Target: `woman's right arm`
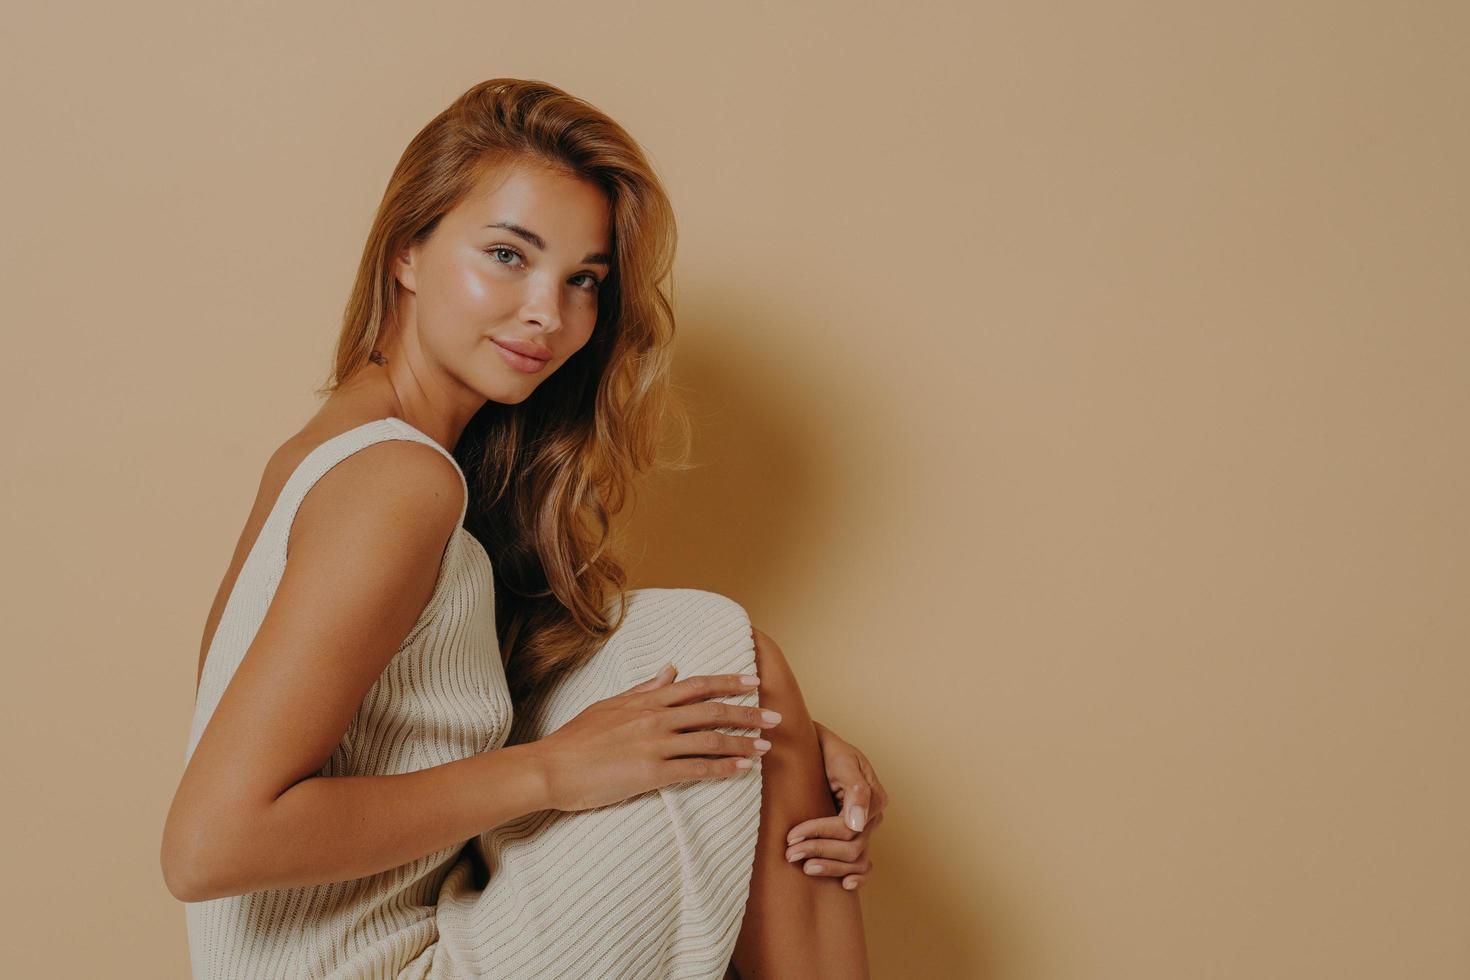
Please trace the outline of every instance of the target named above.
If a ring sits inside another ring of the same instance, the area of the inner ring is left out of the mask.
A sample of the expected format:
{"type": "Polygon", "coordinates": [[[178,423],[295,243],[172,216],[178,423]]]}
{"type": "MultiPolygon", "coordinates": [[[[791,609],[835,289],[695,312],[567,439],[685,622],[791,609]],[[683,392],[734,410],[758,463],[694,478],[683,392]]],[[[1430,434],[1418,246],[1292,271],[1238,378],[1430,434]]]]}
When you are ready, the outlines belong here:
{"type": "Polygon", "coordinates": [[[169,890],[181,900],[195,901],[258,890],[347,880],[390,869],[546,806],[546,781],[540,755],[517,746],[410,773],[382,776],[318,777],[361,704],[432,596],[446,545],[459,517],[464,494],[452,463],[432,447],[399,439],[366,446],[329,469],[305,495],[289,532],[288,562],[264,620],[203,733],[179,784],[164,827],[160,861],[169,890]]]}
{"type": "Polygon", "coordinates": [[[301,887],[368,876],[410,862],[437,849],[462,843],[480,833],[547,806],[541,760],[530,745],[513,745],[426,769],[394,775],[311,777],[296,784],[265,808],[203,828],[192,868],[187,858],[164,862],[170,891],[181,901],[196,902],[264,889],[301,887]]]}

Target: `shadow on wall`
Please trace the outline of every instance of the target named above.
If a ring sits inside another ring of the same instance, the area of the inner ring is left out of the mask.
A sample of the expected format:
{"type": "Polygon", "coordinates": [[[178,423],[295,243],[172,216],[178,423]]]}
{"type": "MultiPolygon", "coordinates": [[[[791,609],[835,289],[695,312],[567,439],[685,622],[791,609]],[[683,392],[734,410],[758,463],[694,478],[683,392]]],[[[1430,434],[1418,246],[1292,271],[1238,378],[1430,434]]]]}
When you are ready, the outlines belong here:
{"type": "MultiPolygon", "coordinates": [[[[870,472],[878,483],[904,485],[912,476],[882,472],[882,468],[907,465],[909,448],[882,444],[890,430],[876,416],[883,406],[861,377],[845,371],[839,361],[799,359],[745,341],[757,334],[742,328],[742,322],[770,317],[768,311],[741,311],[739,296],[714,296],[680,317],[673,377],[694,421],[693,469],[658,474],[644,486],[628,519],[630,587],[695,587],[723,593],[744,604],[759,627],[763,610],[799,606],[801,594],[821,589],[830,555],[843,551],[835,544],[869,526],[841,509],[845,479],[870,472]]],[[[922,816],[908,808],[886,817],[873,842],[874,878],[861,893],[874,978],[918,976],[980,978],[995,974],[990,937],[1003,915],[973,917],[973,910],[1000,902],[998,889],[955,861],[978,850],[974,844],[950,846],[925,831],[922,816]]],[[[871,753],[890,792],[901,782],[902,745],[871,753]]],[[[861,730],[840,732],[868,752],[861,730]]],[[[1020,931],[1008,921],[1003,932],[1013,939],[1020,931]]],[[[942,789],[916,795],[942,800],[942,789]]]]}
{"type": "Polygon", "coordinates": [[[746,340],[755,335],[742,327],[737,303],[710,301],[707,307],[723,311],[715,316],[686,312],[680,317],[673,373],[674,383],[690,411],[694,428],[690,470],[657,474],[639,496],[630,526],[633,554],[645,556],[637,567],[639,585],[704,588],[728,594],[747,607],[756,621],[766,600],[778,601],[820,582],[822,558],[835,534],[834,506],[843,488],[835,478],[844,468],[825,429],[863,425],[850,414],[864,405],[859,391],[838,391],[820,398],[829,408],[816,407],[815,390],[833,385],[820,364],[800,363],[746,340]]]}

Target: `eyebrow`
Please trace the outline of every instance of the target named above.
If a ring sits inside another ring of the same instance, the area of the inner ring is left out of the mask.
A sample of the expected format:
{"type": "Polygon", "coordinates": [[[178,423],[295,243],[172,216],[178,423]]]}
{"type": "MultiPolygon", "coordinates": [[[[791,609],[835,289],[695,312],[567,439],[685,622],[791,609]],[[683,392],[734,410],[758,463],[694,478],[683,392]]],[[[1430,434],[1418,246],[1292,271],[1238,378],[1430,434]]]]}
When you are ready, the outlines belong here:
{"type": "MultiPolygon", "coordinates": [[[[503,228],[510,231],[519,236],[540,250],[545,251],[546,247],[545,240],[538,234],[512,222],[506,221],[488,223],[485,228],[503,228]]],[[[611,254],[604,252],[590,252],[580,261],[584,264],[598,264],[611,267],[611,254]]]]}

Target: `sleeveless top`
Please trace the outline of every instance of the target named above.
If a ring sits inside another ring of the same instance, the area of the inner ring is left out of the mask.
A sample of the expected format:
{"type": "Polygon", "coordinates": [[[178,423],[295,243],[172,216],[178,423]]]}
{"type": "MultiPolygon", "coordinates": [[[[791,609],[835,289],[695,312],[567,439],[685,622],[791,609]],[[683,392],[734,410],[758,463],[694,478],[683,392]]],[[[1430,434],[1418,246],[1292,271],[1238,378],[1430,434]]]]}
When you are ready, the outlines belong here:
{"type": "MultiPolygon", "coordinates": [[[[206,655],[185,755],[186,766],[214,711],[262,623],[285,568],[288,530],[305,495],[332,466],[368,445],[393,438],[417,441],[434,447],[453,462],[467,493],[459,524],[447,544],[430,600],[355,714],[338,745],[317,776],[399,774],[444,764],[504,746],[511,731],[512,703],[496,637],[492,567],[480,542],[462,526],[469,498],[464,473],[451,453],[403,419],[388,417],[363,424],[328,439],[309,452],[287,480],[239,572],[206,655]]],[[[433,942],[436,894],[464,845],[458,844],[389,870],[363,878],[298,888],[273,889],[185,904],[192,970],[196,978],[252,977],[326,977],[346,965],[392,976],[397,956],[433,942]]]]}

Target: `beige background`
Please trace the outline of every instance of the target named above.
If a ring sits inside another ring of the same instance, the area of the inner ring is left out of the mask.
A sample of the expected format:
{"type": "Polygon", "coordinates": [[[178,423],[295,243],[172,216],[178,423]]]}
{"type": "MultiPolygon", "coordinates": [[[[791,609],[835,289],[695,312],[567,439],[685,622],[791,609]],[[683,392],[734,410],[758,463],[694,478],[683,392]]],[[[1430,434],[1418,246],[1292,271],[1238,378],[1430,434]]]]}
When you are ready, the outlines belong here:
{"type": "Polygon", "coordinates": [[[876,977],[1079,978],[1460,978],[1470,974],[1470,669],[1466,663],[1470,386],[1466,7],[1451,3],[684,4],[85,4],[10,9],[3,49],[5,527],[6,975],[185,977],[184,912],[163,887],[156,850],[182,762],[200,630],[269,451],[309,415],[372,210],[407,139],[470,83],[500,74],[547,79],[604,107],[645,143],[681,216],[679,377],[703,418],[696,472],[662,479],[636,513],[637,585],[695,585],[736,596],[794,660],[816,714],[869,752],[896,801],[873,846],[878,869],[863,899],[876,977]]]}

